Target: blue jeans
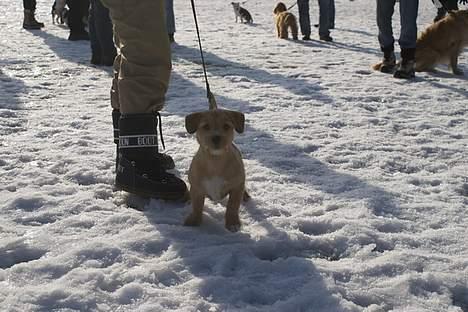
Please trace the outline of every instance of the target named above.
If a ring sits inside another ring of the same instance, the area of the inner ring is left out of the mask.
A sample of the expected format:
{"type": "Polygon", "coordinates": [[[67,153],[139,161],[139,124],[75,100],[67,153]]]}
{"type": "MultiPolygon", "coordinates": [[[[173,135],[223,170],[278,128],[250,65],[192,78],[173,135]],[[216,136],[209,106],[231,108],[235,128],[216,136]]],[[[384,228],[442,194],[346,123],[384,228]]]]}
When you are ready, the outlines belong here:
{"type": "Polygon", "coordinates": [[[175,27],[175,19],[173,5],[173,0],[167,0],[165,1],[166,19],[166,25],[168,34],[174,34],[176,30],[175,27]]]}
{"type": "Polygon", "coordinates": [[[89,21],[89,34],[93,59],[100,63],[104,63],[108,65],[111,65],[116,55],[116,50],[113,39],[113,28],[108,9],[104,7],[100,0],[90,0],[89,21]]]}
{"type": "MultiPolygon", "coordinates": [[[[411,49],[416,47],[417,31],[417,20],[419,0],[403,0],[399,2],[400,10],[400,19],[401,27],[399,43],[401,49],[411,49]]],[[[392,18],[394,11],[394,6],[397,0],[377,0],[377,23],[379,31],[378,39],[382,51],[389,50],[393,50],[394,42],[395,40],[393,36],[392,22],[392,18]]]]}
{"type": "Polygon", "coordinates": [[[330,34],[330,28],[334,28],[335,16],[335,4],[334,0],[318,0],[319,8],[319,36],[322,37],[328,37],[330,34]]]}
{"type": "Polygon", "coordinates": [[[299,15],[299,21],[302,35],[305,36],[310,36],[311,32],[310,22],[309,7],[309,0],[297,0],[299,15]]]}

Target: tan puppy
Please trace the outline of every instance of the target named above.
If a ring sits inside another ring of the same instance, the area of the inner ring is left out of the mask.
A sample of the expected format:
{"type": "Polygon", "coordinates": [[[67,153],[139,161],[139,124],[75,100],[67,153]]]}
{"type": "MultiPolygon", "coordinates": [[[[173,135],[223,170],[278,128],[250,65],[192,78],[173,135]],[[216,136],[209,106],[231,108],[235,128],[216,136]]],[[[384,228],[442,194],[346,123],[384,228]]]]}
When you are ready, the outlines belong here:
{"type": "Polygon", "coordinates": [[[190,193],[192,208],[192,213],[185,219],[185,226],[197,226],[201,224],[205,197],[218,201],[229,195],[225,217],[225,227],[230,231],[235,232],[240,229],[239,210],[242,199],[246,200],[250,197],[245,190],[245,171],[240,151],[233,145],[234,130],[239,133],[243,133],[245,119],[242,113],[233,111],[214,108],[207,111],[194,113],[186,116],[185,125],[188,133],[196,133],[196,137],[200,146],[192,161],[189,171],[190,193]]]}
{"type": "Polygon", "coordinates": [[[468,46],[468,10],[462,10],[458,11],[450,11],[446,17],[428,27],[420,36],[417,40],[416,47],[415,62],[415,71],[432,71],[436,65],[441,63],[449,65],[455,75],[463,75],[463,73],[458,67],[458,56],[463,52],[464,47],[468,46]]]}
{"type": "Polygon", "coordinates": [[[290,30],[294,41],[298,39],[298,29],[296,17],[292,13],[288,12],[285,3],[279,2],[276,6],[273,12],[275,14],[277,34],[278,38],[284,39],[288,39],[288,27],[290,30]]]}

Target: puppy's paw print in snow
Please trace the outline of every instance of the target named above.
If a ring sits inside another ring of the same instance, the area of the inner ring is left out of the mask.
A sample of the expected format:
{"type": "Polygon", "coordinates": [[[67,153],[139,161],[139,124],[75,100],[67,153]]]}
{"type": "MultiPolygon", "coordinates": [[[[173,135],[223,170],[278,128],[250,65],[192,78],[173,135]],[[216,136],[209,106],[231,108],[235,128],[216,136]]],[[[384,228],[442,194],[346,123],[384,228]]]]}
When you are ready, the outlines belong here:
{"type": "Polygon", "coordinates": [[[23,240],[20,239],[15,241],[10,242],[5,245],[1,244],[0,247],[0,269],[6,269],[15,266],[16,264],[28,262],[39,259],[47,252],[47,250],[32,246],[23,240]]]}

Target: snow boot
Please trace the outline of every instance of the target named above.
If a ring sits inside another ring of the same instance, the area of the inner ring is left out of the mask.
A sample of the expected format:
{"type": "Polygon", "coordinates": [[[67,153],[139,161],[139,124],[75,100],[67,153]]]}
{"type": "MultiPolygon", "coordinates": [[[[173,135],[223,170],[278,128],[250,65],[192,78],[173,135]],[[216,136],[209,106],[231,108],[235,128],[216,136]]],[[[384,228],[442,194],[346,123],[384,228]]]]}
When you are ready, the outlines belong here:
{"type": "Polygon", "coordinates": [[[23,28],[26,29],[30,30],[33,29],[39,29],[45,26],[44,25],[44,24],[40,22],[39,22],[35,19],[35,15],[34,11],[26,9],[25,8],[24,13],[23,28]]]}
{"type": "MultiPolygon", "coordinates": [[[[116,172],[119,161],[119,138],[120,130],[119,123],[121,115],[119,110],[114,109],[112,112],[114,142],[116,145],[116,172]]],[[[169,170],[175,168],[175,164],[171,156],[166,154],[157,152],[153,156],[156,162],[159,162],[164,170],[169,170]]]]}
{"type": "Polygon", "coordinates": [[[163,166],[159,158],[154,156],[158,154],[157,130],[158,122],[158,113],[155,114],[121,114],[119,122],[118,164],[115,183],[117,188],[144,197],[149,197],[168,200],[183,200],[187,198],[187,188],[185,182],[174,175],[167,172],[163,166]]]}
{"type": "Polygon", "coordinates": [[[389,48],[385,48],[381,50],[384,52],[384,56],[379,68],[380,72],[385,73],[392,73],[394,70],[396,66],[396,58],[395,56],[393,47],[389,48]]]}
{"type": "Polygon", "coordinates": [[[415,48],[411,48],[409,49],[402,49],[401,53],[401,57],[402,59],[398,66],[397,70],[395,71],[394,76],[395,78],[410,79],[415,77],[415,48]]]}

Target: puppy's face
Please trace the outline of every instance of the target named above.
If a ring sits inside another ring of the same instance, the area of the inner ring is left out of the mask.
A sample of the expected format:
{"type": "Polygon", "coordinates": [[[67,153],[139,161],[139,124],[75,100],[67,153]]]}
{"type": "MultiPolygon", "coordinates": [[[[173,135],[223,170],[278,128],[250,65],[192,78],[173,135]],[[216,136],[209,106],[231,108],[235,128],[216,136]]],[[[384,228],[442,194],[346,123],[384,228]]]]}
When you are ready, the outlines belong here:
{"type": "Polygon", "coordinates": [[[215,109],[204,112],[199,112],[191,114],[186,117],[185,124],[187,132],[192,133],[196,133],[197,140],[203,149],[212,155],[217,156],[221,155],[230,149],[234,136],[234,130],[241,134],[244,129],[245,118],[243,114],[239,112],[219,109],[215,109]]]}
{"type": "Polygon", "coordinates": [[[287,10],[287,8],[285,4],[281,2],[279,2],[276,6],[273,12],[276,15],[282,12],[288,11],[287,10]]]}
{"type": "Polygon", "coordinates": [[[231,2],[232,5],[235,11],[238,11],[240,7],[240,3],[238,2],[231,2]]]}

